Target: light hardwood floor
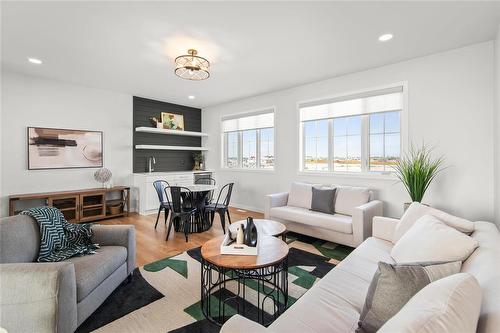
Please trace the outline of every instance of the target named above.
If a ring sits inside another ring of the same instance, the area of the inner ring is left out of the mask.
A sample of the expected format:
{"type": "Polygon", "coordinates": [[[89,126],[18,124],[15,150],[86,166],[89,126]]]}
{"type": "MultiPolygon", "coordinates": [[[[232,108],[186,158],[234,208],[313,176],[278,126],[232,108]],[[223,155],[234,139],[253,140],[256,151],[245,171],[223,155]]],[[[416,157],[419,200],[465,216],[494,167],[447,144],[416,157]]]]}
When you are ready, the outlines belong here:
{"type": "MultiPolygon", "coordinates": [[[[101,221],[98,223],[107,225],[126,224],[130,224],[135,226],[136,232],[136,265],[141,266],[154,261],[181,253],[189,249],[200,246],[204,243],[212,238],[223,234],[219,219],[217,214],[212,228],[206,232],[190,234],[188,242],[185,241],[184,234],[179,232],[171,231],[168,241],[165,240],[166,234],[166,228],[163,222],[165,217],[161,214],[157,229],[155,231],[154,226],[156,219],[156,214],[144,216],[131,212],[130,216],[101,221]]],[[[233,223],[239,220],[245,219],[250,216],[256,218],[263,218],[263,214],[251,211],[241,210],[234,208],[230,208],[231,219],[233,223]]],[[[226,218],[226,228],[228,223],[226,218]]]]}

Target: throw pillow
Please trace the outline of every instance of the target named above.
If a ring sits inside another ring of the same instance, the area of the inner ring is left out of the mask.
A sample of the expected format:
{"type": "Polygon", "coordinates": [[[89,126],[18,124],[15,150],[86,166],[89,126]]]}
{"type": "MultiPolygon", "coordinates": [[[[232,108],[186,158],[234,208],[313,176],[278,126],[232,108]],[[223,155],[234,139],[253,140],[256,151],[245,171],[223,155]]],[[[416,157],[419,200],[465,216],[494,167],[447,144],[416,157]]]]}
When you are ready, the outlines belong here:
{"type": "Polygon", "coordinates": [[[330,214],[334,214],[334,208],[335,196],[336,188],[330,188],[322,187],[324,188],[316,187],[312,187],[312,195],[311,210],[314,211],[330,214]]]}
{"type": "Polygon", "coordinates": [[[458,332],[471,333],[476,332],[476,328],[480,313],[482,293],[480,286],[477,281],[471,274],[465,273],[458,273],[429,284],[412,297],[404,307],[393,317],[384,324],[378,332],[385,333],[397,332],[401,333],[420,332],[424,333],[443,332],[458,332]]]}
{"type": "Polygon", "coordinates": [[[431,207],[429,207],[417,202],[413,202],[408,208],[402,217],[396,228],[392,242],[396,243],[411,227],[418,219],[425,215],[430,215],[434,216],[450,226],[464,233],[470,233],[474,231],[474,223],[468,220],[458,217],[452,215],[431,207]]]}
{"type": "Polygon", "coordinates": [[[312,184],[297,182],[293,182],[289,194],[287,206],[292,206],[304,208],[311,209],[312,195],[312,184]]]}
{"type": "Polygon", "coordinates": [[[398,263],[418,262],[427,261],[464,261],[478,246],[477,240],[447,225],[435,217],[428,215],[424,215],[397,241],[391,251],[391,257],[398,263]]]}
{"type": "Polygon", "coordinates": [[[382,262],[379,262],[378,269],[373,278],[368,290],[364,306],[360,316],[356,332],[375,332],[381,327],[392,317],[418,292],[424,287],[432,282],[452,274],[460,272],[461,266],[461,262],[438,263],[427,263],[403,265],[395,265],[382,262]]]}
{"type": "Polygon", "coordinates": [[[336,213],[352,216],[354,214],[355,208],[360,206],[369,202],[370,196],[370,192],[368,188],[360,187],[344,186],[337,187],[335,202],[335,207],[334,209],[336,213]]]}

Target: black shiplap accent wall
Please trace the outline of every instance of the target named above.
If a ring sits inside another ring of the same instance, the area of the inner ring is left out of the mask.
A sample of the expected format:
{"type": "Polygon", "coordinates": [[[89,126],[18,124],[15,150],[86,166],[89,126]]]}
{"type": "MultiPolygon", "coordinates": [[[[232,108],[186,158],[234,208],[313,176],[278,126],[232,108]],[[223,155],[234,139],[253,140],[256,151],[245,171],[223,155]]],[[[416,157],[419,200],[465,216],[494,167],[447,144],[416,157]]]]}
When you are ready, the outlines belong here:
{"type": "Polygon", "coordinates": [[[184,115],[184,125],[186,131],[192,131],[201,132],[201,109],[163,102],[134,96],[133,99],[133,173],[146,172],[148,167],[147,161],[149,156],[154,156],[156,160],[155,171],[188,171],[193,169],[193,160],[192,155],[194,151],[158,150],[149,150],[135,149],[135,146],[142,144],[153,145],[192,146],[201,147],[201,137],[196,137],[156,134],[152,133],[136,132],[134,128],[142,126],[152,127],[149,118],[154,116],[161,120],[161,113],[166,112],[184,115]]]}

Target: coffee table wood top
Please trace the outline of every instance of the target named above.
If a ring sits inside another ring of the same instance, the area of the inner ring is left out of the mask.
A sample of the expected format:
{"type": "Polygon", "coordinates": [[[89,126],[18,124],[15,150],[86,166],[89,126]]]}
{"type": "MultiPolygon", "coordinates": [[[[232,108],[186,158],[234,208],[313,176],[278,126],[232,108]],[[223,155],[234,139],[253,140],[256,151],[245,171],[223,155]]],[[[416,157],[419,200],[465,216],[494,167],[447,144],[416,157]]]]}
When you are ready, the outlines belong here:
{"type": "Polygon", "coordinates": [[[201,256],[207,261],[217,266],[232,269],[255,269],[273,265],[281,261],[288,255],[289,249],[287,244],[281,240],[275,237],[264,235],[258,235],[258,255],[254,256],[236,255],[224,255],[220,254],[220,246],[225,236],[219,236],[208,241],[201,247],[201,256]]]}
{"type": "MultiPolygon", "coordinates": [[[[279,222],[271,220],[265,219],[255,219],[253,220],[259,234],[259,235],[280,236],[286,232],[286,226],[279,222]]],[[[242,224],[246,227],[247,221],[245,220],[241,220],[230,224],[229,229],[232,234],[234,234],[237,232],[237,228],[242,224]]]]}

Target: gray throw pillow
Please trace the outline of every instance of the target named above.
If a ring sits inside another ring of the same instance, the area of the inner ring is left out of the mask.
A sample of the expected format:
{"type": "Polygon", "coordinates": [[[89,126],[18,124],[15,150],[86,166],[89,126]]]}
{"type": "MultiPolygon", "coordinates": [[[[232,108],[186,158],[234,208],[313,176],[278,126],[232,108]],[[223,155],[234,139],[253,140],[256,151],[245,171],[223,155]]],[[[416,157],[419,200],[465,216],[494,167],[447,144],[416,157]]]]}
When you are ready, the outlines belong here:
{"type": "Polygon", "coordinates": [[[312,186],[312,195],[311,210],[329,214],[334,214],[334,203],[336,188],[318,187],[312,186]]]}
{"type": "Polygon", "coordinates": [[[428,284],[432,282],[453,274],[459,273],[461,268],[461,261],[444,263],[442,262],[424,263],[398,264],[390,264],[382,262],[378,262],[378,269],[373,278],[368,290],[364,306],[360,316],[356,332],[361,333],[376,332],[392,317],[419,291],[428,284]]]}

